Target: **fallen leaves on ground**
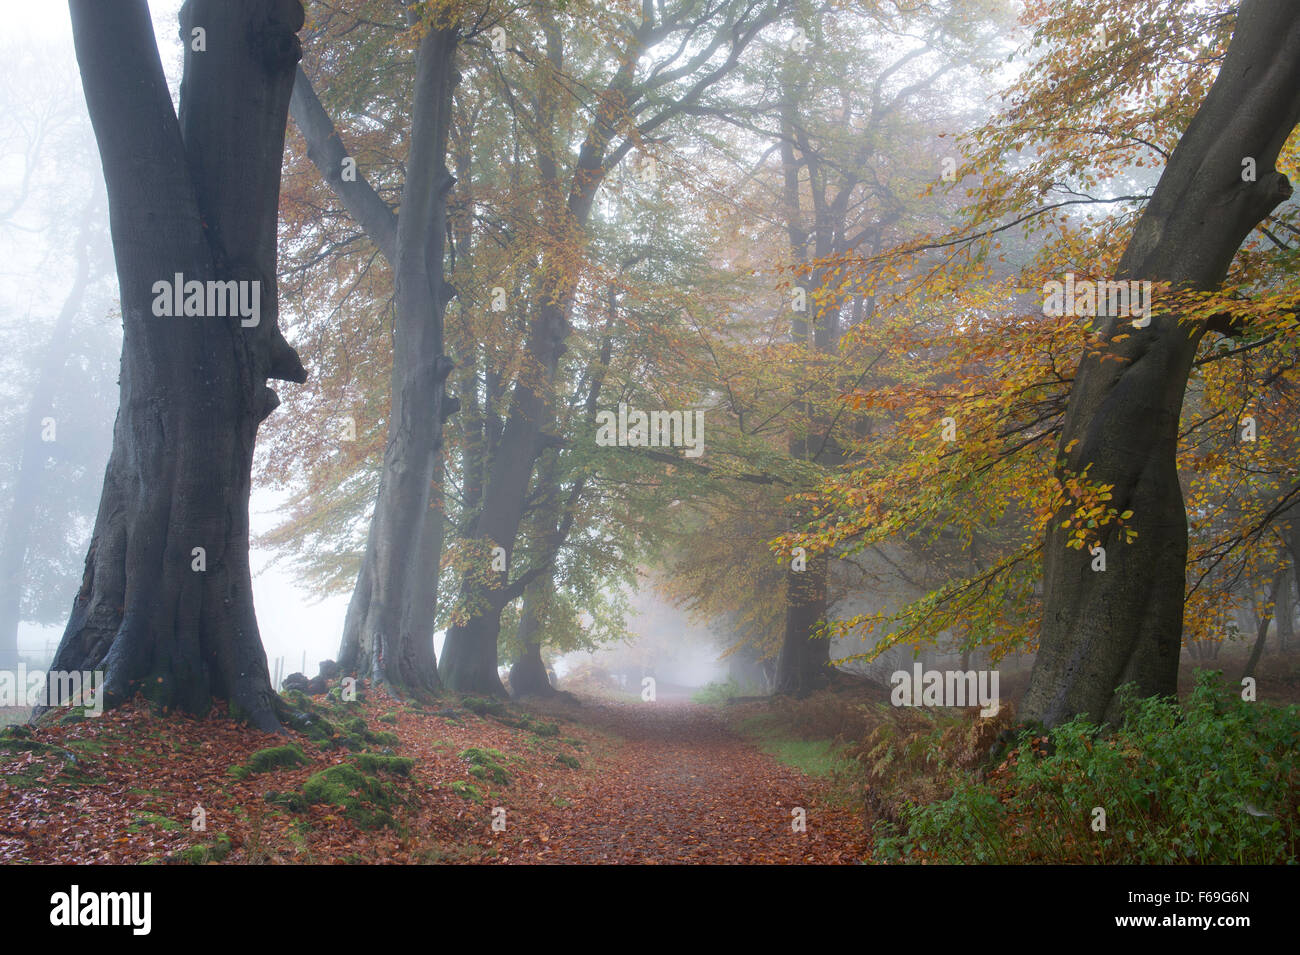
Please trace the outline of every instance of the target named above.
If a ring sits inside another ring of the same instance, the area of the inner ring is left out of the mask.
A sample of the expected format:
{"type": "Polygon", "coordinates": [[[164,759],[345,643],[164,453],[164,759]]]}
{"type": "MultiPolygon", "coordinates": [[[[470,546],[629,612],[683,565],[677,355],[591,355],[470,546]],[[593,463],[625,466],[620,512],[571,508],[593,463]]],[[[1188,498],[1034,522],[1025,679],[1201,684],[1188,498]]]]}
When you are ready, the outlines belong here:
{"type": "Polygon", "coordinates": [[[453,695],[428,707],[391,698],[380,688],[349,708],[371,729],[395,733],[400,744],[380,750],[415,759],[410,777],[385,780],[397,797],[397,828],[361,829],[337,805],[315,804],[293,810],[267,802],[267,794],[300,792],[308,777],[334,764],[356,761],[356,753],[315,745],[299,735],[264,734],[228,719],[219,709],[204,719],[155,712],[139,701],[82,722],[52,723],[31,730],[32,749],[0,749],[0,863],[133,863],[216,860],[247,863],[855,863],[867,858],[869,842],[858,814],[832,802],[826,784],[785,766],[735,735],[709,706],[666,703],[554,702],[491,712],[453,695]],[[237,778],[230,773],[259,750],[288,744],[299,746],[309,763],[237,778]],[[205,814],[205,831],[192,828],[196,806],[205,814]],[[796,808],[806,815],[806,832],[793,827],[796,808]]]}

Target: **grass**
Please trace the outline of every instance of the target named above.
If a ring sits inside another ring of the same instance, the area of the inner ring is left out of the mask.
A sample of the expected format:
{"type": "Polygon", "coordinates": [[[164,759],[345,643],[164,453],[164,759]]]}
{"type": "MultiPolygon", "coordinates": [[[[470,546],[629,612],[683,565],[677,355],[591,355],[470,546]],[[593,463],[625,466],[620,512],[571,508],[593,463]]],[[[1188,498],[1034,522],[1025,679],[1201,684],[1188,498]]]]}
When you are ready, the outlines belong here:
{"type": "Polygon", "coordinates": [[[725,681],[712,681],[693,693],[691,699],[693,703],[710,705],[715,704],[723,704],[735,698],[765,696],[766,692],[763,688],[755,684],[741,684],[732,677],[728,677],[725,681]]]}
{"type": "Polygon", "coordinates": [[[830,739],[802,739],[791,730],[779,714],[765,713],[744,718],[736,724],[736,729],[768,755],[810,776],[832,778],[850,767],[850,761],[843,756],[844,747],[830,739]]]}

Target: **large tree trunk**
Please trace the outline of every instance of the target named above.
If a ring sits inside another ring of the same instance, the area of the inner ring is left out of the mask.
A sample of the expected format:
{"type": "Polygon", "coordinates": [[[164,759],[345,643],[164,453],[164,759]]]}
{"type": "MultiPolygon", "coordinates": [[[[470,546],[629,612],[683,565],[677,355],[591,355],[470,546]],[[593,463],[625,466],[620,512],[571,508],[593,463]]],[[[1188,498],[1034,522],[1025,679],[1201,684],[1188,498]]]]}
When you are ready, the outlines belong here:
{"type": "MultiPolygon", "coordinates": [[[[781,81],[784,93],[781,109],[781,152],[787,235],[794,261],[809,267],[807,300],[812,312],[810,319],[795,311],[791,326],[791,341],[797,345],[812,345],[815,352],[828,356],[836,350],[840,337],[841,298],[833,293],[827,299],[813,293],[831,289],[835,284],[824,261],[837,251],[837,237],[843,237],[845,205],[852,190],[851,177],[844,180],[836,200],[827,202],[828,183],[823,172],[819,177],[820,159],[815,150],[796,154],[795,141],[803,142],[798,107],[809,91],[809,82],[798,57],[786,60],[781,81]],[[806,188],[812,200],[811,222],[806,228],[801,196],[806,188]],[[808,181],[801,185],[801,173],[806,168],[808,181]],[[809,262],[810,238],[813,262],[809,262]]],[[[774,694],[801,695],[827,685],[831,675],[829,637],[818,636],[828,614],[829,561],[825,554],[808,558],[804,569],[787,568],[786,614],[782,646],[777,659],[774,694]]],[[[806,430],[795,429],[788,442],[790,456],[804,461],[842,463],[843,457],[832,437],[833,419],[819,414],[813,402],[797,403],[806,430]]],[[[815,23],[802,14],[795,21],[813,37],[821,36],[815,23]]],[[[797,511],[790,516],[795,531],[808,515],[797,511]]]]}
{"type": "Polygon", "coordinates": [[[440,678],[447,687],[461,693],[482,693],[501,698],[508,696],[498,671],[498,643],[502,607],[494,602],[486,609],[470,617],[464,624],[449,626],[439,667],[440,678]]]}
{"type": "MultiPolygon", "coordinates": [[[[1106,549],[1106,570],[1094,573],[1090,551],[1067,548],[1068,532],[1059,526],[1069,507],[1053,521],[1046,538],[1041,645],[1021,714],[1050,726],[1082,713],[1095,720],[1117,719],[1114,690],[1133,681],[1143,696],[1175,694],[1184,602],[1187,524],[1175,457],[1184,391],[1204,325],[1180,327],[1178,314],[1154,314],[1148,328],[1135,328],[1128,317],[1098,320],[1105,355],[1089,354],[1081,361],[1072,387],[1059,448],[1066,469],[1077,474],[1091,463],[1090,482],[1114,485],[1112,506],[1133,511],[1137,540],[1124,545],[1112,526],[1100,542],[1106,549]]],[[[1300,7],[1286,0],[1245,0],[1221,73],[1174,151],[1117,270],[1117,279],[1167,281],[1175,287],[1208,290],[1220,285],[1239,246],[1254,227],[1292,192],[1287,178],[1273,169],[1278,153],[1300,115],[1300,7]],[[1243,158],[1256,160],[1259,181],[1243,182],[1243,158]]]]}
{"type": "Polygon", "coordinates": [[[42,438],[42,419],[50,409],[60,382],[72,340],[71,329],[91,280],[90,253],[93,219],[99,203],[93,201],[86,211],[79,234],[73,282],[57,319],[38,370],[38,375],[24,421],[16,476],[13,484],[11,505],[0,550],[0,669],[13,669],[18,663],[17,632],[22,612],[22,600],[32,525],[41,496],[42,474],[48,459],[48,450],[42,438]]]}
{"type": "Polygon", "coordinates": [[[511,668],[509,675],[510,693],[515,698],[554,696],[556,690],[550,683],[545,664],[541,655],[541,633],[542,625],[539,596],[553,586],[552,574],[543,574],[525,589],[517,634],[520,650],[518,658],[511,668]]]}
{"type": "Polygon", "coordinates": [[[827,615],[827,574],[828,560],[825,554],[808,558],[806,570],[787,569],[787,602],[784,640],[778,657],[773,692],[784,695],[801,695],[827,685],[830,672],[830,639],[815,636],[827,615]]]}
{"type": "Polygon", "coordinates": [[[254,442],[259,424],[279,403],[267,379],[306,380],[300,361],[278,331],[276,300],[276,236],[283,141],[304,13],[298,0],[188,0],[180,14],[186,50],[179,119],[174,113],[145,0],[70,0],[76,51],[107,184],[124,328],[119,410],[102,496],[80,590],[52,668],[105,670],[106,706],[116,705],[139,691],[165,705],[203,713],[214,697],[229,700],[231,712],[266,730],[280,727],[254,611],[248,553],[248,503],[254,442]],[[154,284],[179,274],[186,280],[260,282],[260,321],[245,327],[240,317],[158,317],[153,314],[154,284]],[[205,50],[195,52],[190,41],[195,27],[204,30],[205,50]]]}
{"type": "Polygon", "coordinates": [[[569,327],[566,313],[573,294],[572,284],[540,307],[530,333],[528,349],[545,371],[540,388],[521,378],[515,385],[510,413],[492,464],[482,505],[471,536],[505,549],[504,570],[491,570],[487,575],[466,574],[459,595],[472,616],[463,624],[449,627],[438,671],[444,684],[455,691],[506,695],[497,671],[501,611],[514,595],[507,586],[511,559],[525,510],[525,501],[535,464],[544,444],[543,425],[553,420],[549,396],[541,389],[552,384],[569,327]]]}
{"type": "MultiPolygon", "coordinates": [[[[443,317],[450,290],[443,273],[447,194],[455,182],[445,165],[453,90],[458,78],[454,63],[459,31],[455,28],[428,31],[417,52],[412,133],[401,211],[397,221],[394,260],[397,312],[388,437],[379,491],[370,526],[366,552],[345,620],[340,657],[342,671],[366,676],[404,691],[435,691],[440,685],[433,645],[439,563],[444,535],[440,504],[442,424],[458,405],[443,384],[454,363],[443,354],[443,317]]],[[[387,222],[381,211],[367,217],[381,225],[387,222]]],[[[385,230],[378,230],[377,243],[383,243],[385,230]]],[[[303,97],[311,88],[300,82],[303,97]]]]}

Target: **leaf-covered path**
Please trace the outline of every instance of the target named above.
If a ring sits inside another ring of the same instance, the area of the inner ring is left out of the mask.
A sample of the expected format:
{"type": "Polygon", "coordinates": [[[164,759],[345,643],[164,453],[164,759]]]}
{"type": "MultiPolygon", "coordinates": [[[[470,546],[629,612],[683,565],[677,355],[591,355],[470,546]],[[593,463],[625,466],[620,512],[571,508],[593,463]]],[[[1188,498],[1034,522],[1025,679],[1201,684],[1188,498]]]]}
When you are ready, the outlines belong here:
{"type": "Polygon", "coordinates": [[[681,863],[855,863],[866,857],[866,841],[858,816],[843,807],[830,805],[825,784],[775,760],[730,730],[714,708],[686,703],[588,703],[580,707],[556,706],[553,711],[612,739],[600,758],[600,767],[566,808],[548,820],[547,862],[681,863]],[[803,810],[806,831],[795,831],[795,810],[803,810]]]}
{"type": "Polygon", "coordinates": [[[315,719],[332,728],[329,741],[263,733],[226,718],[220,709],[201,719],[158,713],[137,701],[97,718],[59,717],[36,728],[12,728],[0,733],[0,861],[56,863],[647,863],[855,863],[869,854],[859,814],[831,800],[828,783],[782,764],[729,729],[720,709],[683,702],[556,702],[522,706],[450,695],[428,705],[393,699],[381,690],[354,704],[314,698],[315,719]],[[803,831],[794,826],[796,809],[805,810],[803,831]],[[206,824],[191,825],[199,809],[206,824]]]}

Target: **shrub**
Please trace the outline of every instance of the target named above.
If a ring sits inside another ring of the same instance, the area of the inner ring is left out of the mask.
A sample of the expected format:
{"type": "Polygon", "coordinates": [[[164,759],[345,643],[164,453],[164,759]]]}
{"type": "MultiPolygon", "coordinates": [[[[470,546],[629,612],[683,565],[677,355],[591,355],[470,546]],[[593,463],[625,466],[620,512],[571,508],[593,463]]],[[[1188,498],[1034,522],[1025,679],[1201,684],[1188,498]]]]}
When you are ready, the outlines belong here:
{"type": "Polygon", "coordinates": [[[1185,705],[1156,698],[1136,700],[1130,687],[1123,690],[1125,721],[1112,731],[1079,719],[1060,725],[1045,736],[1026,733],[1008,759],[987,780],[960,778],[948,799],[906,808],[900,825],[881,824],[876,856],[882,860],[1021,863],[1046,861],[1115,864],[1183,863],[1188,864],[1293,863],[1297,861],[1297,814],[1300,809],[1300,774],[1294,756],[1300,742],[1300,710],[1245,702],[1219,683],[1219,674],[1202,672],[1185,705]],[[1105,830],[1093,831],[1096,807],[1105,811],[1105,830]]]}

